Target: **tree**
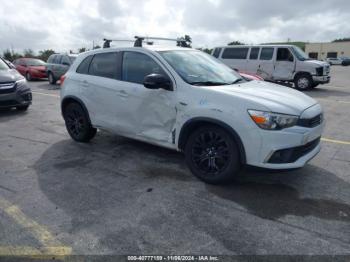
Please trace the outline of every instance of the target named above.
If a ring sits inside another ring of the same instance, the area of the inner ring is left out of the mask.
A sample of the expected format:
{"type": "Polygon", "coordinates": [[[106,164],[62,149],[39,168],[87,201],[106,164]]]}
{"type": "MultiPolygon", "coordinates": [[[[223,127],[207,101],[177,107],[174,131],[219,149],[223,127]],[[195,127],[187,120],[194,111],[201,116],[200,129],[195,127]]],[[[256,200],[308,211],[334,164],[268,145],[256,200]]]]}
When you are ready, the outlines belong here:
{"type": "Polygon", "coordinates": [[[98,49],[102,47],[98,45],[95,45],[93,49],[98,49]]]}
{"type": "Polygon", "coordinates": [[[235,45],[245,45],[245,44],[239,41],[233,41],[227,44],[230,46],[235,45]]]}
{"type": "Polygon", "coordinates": [[[12,52],[8,49],[7,49],[3,52],[3,56],[6,60],[11,61],[13,61],[23,56],[21,54],[12,52]]]}
{"type": "Polygon", "coordinates": [[[44,61],[47,61],[49,57],[50,56],[55,53],[55,51],[51,49],[46,49],[48,50],[43,50],[39,51],[39,55],[38,58],[44,61]]]}
{"type": "Polygon", "coordinates": [[[199,48],[197,49],[208,54],[211,54],[213,49],[205,48],[199,48]]]}
{"type": "Polygon", "coordinates": [[[31,49],[25,49],[24,52],[24,57],[30,58],[34,58],[35,56],[34,51],[31,49]]]}
{"type": "Polygon", "coordinates": [[[345,42],[350,41],[350,37],[346,37],[348,38],[342,38],[333,40],[332,42],[345,42]]]}
{"type": "Polygon", "coordinates": [[[88,51],[86,47],[83,47],[78,49],[78,53],[82,53],[88,51]]]}
{"type": "Polygon", "coordinates": [[[181,41],[182,39],[182,41],[177,43],[177,46],[186,47],[187,47],[191,48],[192,46],[191,47],[192,42],[192,38],[188,35],[184,35],[186,36],[180,38],[181,41]]]}

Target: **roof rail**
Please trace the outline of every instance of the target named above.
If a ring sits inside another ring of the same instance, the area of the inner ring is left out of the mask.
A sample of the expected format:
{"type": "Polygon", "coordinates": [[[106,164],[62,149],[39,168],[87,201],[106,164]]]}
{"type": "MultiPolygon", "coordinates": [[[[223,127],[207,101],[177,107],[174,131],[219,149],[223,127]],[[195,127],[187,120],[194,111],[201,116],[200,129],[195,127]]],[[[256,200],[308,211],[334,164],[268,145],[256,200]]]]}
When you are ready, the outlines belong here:
{"type": "MultiPolygon", "coordinates": [[[[142,47],[143,41],[145,40],[153,40],[170,41],[174,41],[176,42],[178,46],[185,47],[186,47],[186,40],[183,38],[175,38],[177,39],[171,38],[154,37],[140,36],[135,36],[136,42],[135,40],[134,47],[142,47]]],[[[148,41],[147,44],[153,44],[153,42],[150,42],[148,41]]]]}

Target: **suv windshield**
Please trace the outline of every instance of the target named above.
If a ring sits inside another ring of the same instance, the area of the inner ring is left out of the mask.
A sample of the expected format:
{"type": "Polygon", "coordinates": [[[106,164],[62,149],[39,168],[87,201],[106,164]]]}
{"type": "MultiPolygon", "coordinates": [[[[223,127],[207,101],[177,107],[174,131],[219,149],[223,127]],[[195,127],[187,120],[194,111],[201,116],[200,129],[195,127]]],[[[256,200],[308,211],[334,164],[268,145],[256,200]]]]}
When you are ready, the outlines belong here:
{"type": "Polygon", "coordinates": [[[9,67],[1,58],[0,60],[0,70],[8,70],[9,68],[9,67]]]}
{"type": "Polygon", "coordinates": [[[42,66],[47,64],[41,60],[37,59],[26,59],[26,64],[29,66],[42,66]]]}
{"type": "Polygon", "coordinates": [[[301,61],[310,60],[310,58],[308,56],[303,50],[296,46],[294,46],[293,45],[292,50],[294,54],[298,59],[299,60],[301,61]]]}
{"type": "Polygon", "coordinates": [[[192,85],[207,85],[205,86],[213,85],[211,86],[220,85],[227,85],[236,83],[243,79],[237,73],[228,67],[211,56],[200,51],[188,50],[178,50],[174,51],[160,51],[161,56],[167,61],[180,76],[184,81],[192,85]]]}

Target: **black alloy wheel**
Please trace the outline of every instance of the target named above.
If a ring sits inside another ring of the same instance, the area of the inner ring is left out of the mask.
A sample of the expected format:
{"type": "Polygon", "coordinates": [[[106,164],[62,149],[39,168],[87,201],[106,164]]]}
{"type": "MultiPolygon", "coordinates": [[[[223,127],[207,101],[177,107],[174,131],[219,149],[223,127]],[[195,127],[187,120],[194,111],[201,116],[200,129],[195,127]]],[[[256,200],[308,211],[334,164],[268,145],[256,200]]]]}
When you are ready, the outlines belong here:
{"type": "Polygon", "coordinates": [[[70,135],[75,141],[82,142],[87,142],[91,140],[96,134],[96,129],[92,127],[89,121],[89,119],[87,115],[81,106],[77,103],[69,103],[71,104],[67,105],[64,111],[64,117],[66,125],[67,130],[70,135]]]}
{"type": "Polygon", "coordinates": [[[238,150],[235,142],[229,134],[224,130],[215,126],[206,127],[200,128],[191,135],[186,146],[186,159],[190,169],[196,176],[208,183],[216,184],[231,180],[238,171],[240,167],[238,150]]]}

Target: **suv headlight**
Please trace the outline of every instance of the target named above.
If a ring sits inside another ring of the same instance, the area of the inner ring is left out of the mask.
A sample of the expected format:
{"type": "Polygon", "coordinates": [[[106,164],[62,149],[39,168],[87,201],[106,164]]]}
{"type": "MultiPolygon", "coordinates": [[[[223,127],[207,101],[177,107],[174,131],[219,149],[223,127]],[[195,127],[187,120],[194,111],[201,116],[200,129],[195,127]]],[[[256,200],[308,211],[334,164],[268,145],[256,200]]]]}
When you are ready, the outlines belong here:
{"type": "Polygon", "coordinates": [[[286,128],[291,127],[296,125],[299,118],[298,116],[292,115],[281,114],[269,112],[253,110],[248,110],[248,112],[253,121],[257,124],[260,128],[268,130],[280,130],[286,128]]]}

